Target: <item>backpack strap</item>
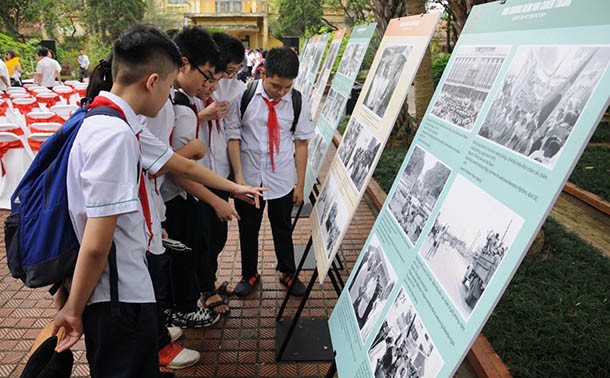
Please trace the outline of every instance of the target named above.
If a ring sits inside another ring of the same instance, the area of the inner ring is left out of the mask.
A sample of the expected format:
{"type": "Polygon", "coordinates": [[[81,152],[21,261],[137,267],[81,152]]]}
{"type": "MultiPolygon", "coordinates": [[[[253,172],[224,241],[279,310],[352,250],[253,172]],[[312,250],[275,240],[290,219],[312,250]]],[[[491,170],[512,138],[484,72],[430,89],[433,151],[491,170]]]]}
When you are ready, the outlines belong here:
{"type": "MultiPolygon", "coordinates": [[[[199,132],[198,117],[198,113],[195,104],[192,103],[186,94],[180,91],[175,90],[173,99],[171,99],[173,105],[179,105],[189,107],[194,113],[197,119],[196,130],[196,138],[198,139],[199,132]]],[[[172,138],[170,135],[170,142],[172,138]]],[[[173,135],[173,130],[172,133],[173,135]]]]}
{"type": "MultiPolygon", "coordinates": [[[[259,80],[253,80],[248,83],[246,91],[243,92],[240,105],[240,115],[242,119],[244,114],[256,91],[258,84],[259,80]]],[[[292,91],[292,99],[293,113],[294,117],[291,128],[291,132],[294,133],[299,119],[302,106],[302,97],[301,93],[297,90],[293,88],[292,91]]]]}

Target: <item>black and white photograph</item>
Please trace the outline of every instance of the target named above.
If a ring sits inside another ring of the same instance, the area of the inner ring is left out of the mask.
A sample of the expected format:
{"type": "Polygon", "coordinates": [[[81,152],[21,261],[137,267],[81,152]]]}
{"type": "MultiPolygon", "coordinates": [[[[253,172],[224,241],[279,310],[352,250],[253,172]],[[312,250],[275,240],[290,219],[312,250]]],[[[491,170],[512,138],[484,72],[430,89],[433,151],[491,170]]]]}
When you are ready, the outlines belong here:
{"type": "Polygon", "coordinates": [[[336,43],[331,43],[325,58],[324,64],[322,68],[321,72],[324,72],[332,69],[338,51],[341,44],[340,42],[334,42],[336,43]]]}
{"type": "Polygon", "coordinates": [[[451,172],[449,168],[434,156],[420,147],[416,146],[400,176],[399,182],[390,200],[388,208],[412,245],[415,245],[425,226],[444,187],[451,172]]]}
{"type": "Polygon", "coordinates": [[[344,164],[351,180],[359,193],[362,190],[367,177],[370,172],[373,162],[381,146],[381,142],[366,128],[362,128],[360,132],[356,136],[356,140],[352,149],[346,147],[347,158],[344,164]]]}
{"type": "Polygon", "coordinates": [[[352,116],[348,125],[347,128],[337,152],[344,166],[346,167],[352,156],[356,145],[357,139],[363,129],[363,125],[355,118],[357,117],[352,116]]]}
{"type": "Polygon", "coordinates": [[[337,72],[340,73],[349,78],[354,78],[358,73],[358,69],[362,60],[367,49],[368,45],[359,44],[353,43],[349,43],[346,47],[343,53],[337,72]]]}
{"type": "Polygon", "coordinates": [[[377,68],[368,91],[364,100],[364,106],[368,108],[380,118],[383,118],[394,91],[398,83],[409,54],[414,46],[408,45],[387,46],[383,53],[377,68]]]}
{"type": "Polygon", "coordinates": [[[469,319],[472,312],[488,285],[492,280],[497,269],[510,249],[523,225],[524,219],[484,191],[458,174],[450,188],[435,220],[418,253],[465,321],[469,319]]]}
{"type": "Polygon", "coordinates": [[[343,114],[347,100],[342,94],[332,88],[331,88],[326,98],[322,109],[321,116],[327,120],[328,124],[333,127],[337,125],[340,119],[343,114]]]}
{"type": "Polygon", "coordinates": [[[327,151],[327,143],[324,137],[316,127],[314,136],[308,146],[308,166],[315,175],[316,178],[322,163],[325,159],[327,151]]]}
{"type": "Polygon", "coordinates": [[[323,220],[327,215],[331,205],[334,201],[338,194],[338,189],[333,173],[329,172],[326,180],[315,205],[318,221],[318,223],[322,229],[323,224],[323,220]]]}
{"type": "Polygon", "coordinates": [[[405,290],[402,286],[397,297],[388,312],[368,351],[370,366],[375,378],[430,378],[435,377],[444,363],[440,354],[423,323],[421,317],[416,311],[405,290]]]}
{"type": "Polygon", "coordinates": [[[495,81],[509,51],[511,46],[499,45],[501,46],[464,46],[454,53],[455,58],[445,80],[441,91],[432,107],[431,114],[446,121],[455,126],[471,131],[491,88],[495,81]]]}
{"type": "Polygon", "coordinates": [[[367,340],[373,328],[388,300],[391,292],[397,281],[397,277],[376,235],[374,234],[370,237],[370,242],[363,251],[363,257],[354,277],[349,286],[349,294],[360,332],[362,343],[367,340]]]}
{"type": "Polygon", "coordinates": [[[323,215],[321,227],[321,232],[328,260],[330,260],[332,254],[337,246],[342,231],[347,228],[349,219],[348,220],[349,214],[342,197],[337,192],[330,201],[325,204],[328,210],[323,215]]]}
{"type": "Polygon", "coordinates": [[[480,136],[527,157],[549,169],[554,167],[566,142],[610,61],[610,46],[564,46],[521,46],[515,54],[501,88],[497,93],[479,132],[480,136]]]}

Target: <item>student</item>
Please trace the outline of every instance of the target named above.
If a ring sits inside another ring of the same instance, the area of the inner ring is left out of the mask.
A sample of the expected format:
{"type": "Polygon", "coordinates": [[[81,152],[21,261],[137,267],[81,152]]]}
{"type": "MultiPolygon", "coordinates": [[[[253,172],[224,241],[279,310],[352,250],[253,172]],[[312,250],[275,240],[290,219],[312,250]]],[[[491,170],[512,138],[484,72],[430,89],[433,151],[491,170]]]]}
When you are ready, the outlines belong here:
{"type": "Polygon", "coordinates": [[[3,91],[11,87],[11,84],[9,72],[7,66],[4,61],[0,58],[0,91],[3,91]]]}
{"type": "Polygon", "coordinates": [[[5,52],[6,65],[8,69],[8,73],[11,81],[11,86],[22,86],[21,76],[22,68],[19,61],[19,58],[14,51],[14,50],[10,49],[5,52]]]}
{"type": "Polygon", "coordinates": [[[235,206],[241,218],[239,225],[241,252],[242,278],[234,290],[239,297],[248,295],[261,278],[257,270],[259,233],[265,202],[269,203],[268,214],[273,235],[275,251],[278,263],[276,268],[280,273],[280,282],[286,286],[293,286],[292,293],[298,296],[304,295],[306,288],[298,277],[292,278],[296,270],[294,259],[291,214],[294,205],[300,205],[303,201],[303,189],[307,156],[308,140],[313,136],[314,127],[309,114],[309,106],[304,100],[295,131],[291,133],[292,123],[295,115],[292,104],[292,84],[298,73],[299,64],[298,57],[287,47],[273,49],[268,52],[263,77],[257,84],[256,91],[242,116],[240,109],[241,97],[236,98],[232,103],[225,124],[228,141],[228,150],[236,182],[263,185],[270,190],[265,193],[260,210],[239,200],[235,200],[235,206]]]}
{"type": "MultiPolygon", "coordinates": [[[[224,119],[227,113],[229,101],[242,93],[246,85],[236,78],[245,50],[240,40],[235,37],[225,33],[215,33],[211,36],[217,44],[224,59],[222,68],[217,65],[214,76],[216,80],[210,83],[206,83],[199,91],[195,102],[198,108],[199,132],[199,139],[203,141],[208,152],[199,162],[222,177],[229,177],[231,169],[227,151],[227,144],[224,135],[224,119]],[[217,89],[222,85],[222,90],[217,89]]],[[[198,271],[198,277],[202,295],[200,301],[200,305],[212,309],[221,314],[226,314],[230,310],[228,305],[219,294],[232,294],[233,290],[226,281],[219,285],[216,281],[216,276],[218,268],[218,257],[225,245],[227,238],[227,221],[232,220],[233,212],[227,212],[229,193],[211,189],[212,194],[211,201],[200,202],[199,207],[199,216],[204,221],[201,244],[202,250],[198,271]]]]}
{"type": "Polygon", "coordinates": [[[157,344],[157,325],[154,293],[145,258],[147,246],[146,229],[139,192],[143,182],[140,167],[140,151],[138,137],[141,127],[135,114],[155,117],[167,98],[171,85],[182,62],[177,47],[166,34],[150,26],[138,25],[124,32],[114,43],[112,72],[113,84],[110,92],[101,92],[90,106],[106,105],[124,114],[125,120],[116,117],[97,115],[86,118],[78,133],[69,158],[67,180],[69,209],[73,224],[81,245],[67,297],[65,289],[58,294],[61,308],[55,319],[54,332],[64,326],[66,332],[56,349],[61,352],[73,346],[84,332],[87,357],[92,377],[155,377],[159,375],[157,344]]]}
{"type": "Polygon", "coordinates": [[[76,58],[79,65],[79,81],[82,82],[87,75],[87,70],[90,63],[89,60],[88,56],[84,53],[84,49],[81,48],[79,51],[79,56],[76,58]]]}
{"type": "MultiPolygon", "coordinates": [[[[166,217],[164,226],[169,237],[181,241],[193,250],[173,253],[170,273],[173,291],[173,306],[169,321],[175,326],[184,327],[204,327],[215,323],[219,318],[219,314],[207,308],[201,308],[196,305],[200,295],[200,287],[197,275],[198,260],[201,253],[201,232],[204,223],[198,213],[199,200],[208,201],[214,196],[207,188],[184,178],[171,175],[162,184],[161,191],[166,207],[166,217]]],[[[171,146],[175,149],[182,148],[198,136],[198,127],[197,112],[193,103],[193,99],[199,89],[205,84],[214,80],[213,75],[214,67],[220,65],[218,48],[208,32],[198,26],[186,28],[174,38],[183,56],[184,65],[176,77],[173,96],[175,117],[171,139],[171,146]]],[[[226,204],[226,217],[232,217],[234,211],[226,204]]]]}

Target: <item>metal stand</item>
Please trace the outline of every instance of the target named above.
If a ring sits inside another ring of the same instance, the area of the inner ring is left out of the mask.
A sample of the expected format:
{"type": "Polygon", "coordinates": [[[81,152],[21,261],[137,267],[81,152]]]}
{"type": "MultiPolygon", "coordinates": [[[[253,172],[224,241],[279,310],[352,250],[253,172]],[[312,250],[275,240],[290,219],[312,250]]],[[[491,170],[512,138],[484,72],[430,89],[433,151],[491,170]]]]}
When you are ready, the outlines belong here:
{"type": "Polygon", "coordinates": [[[332,378],[337,371],[336,361],[333,358],[333,361],[328,370],[325,376],[325,378],[332,378]]]}

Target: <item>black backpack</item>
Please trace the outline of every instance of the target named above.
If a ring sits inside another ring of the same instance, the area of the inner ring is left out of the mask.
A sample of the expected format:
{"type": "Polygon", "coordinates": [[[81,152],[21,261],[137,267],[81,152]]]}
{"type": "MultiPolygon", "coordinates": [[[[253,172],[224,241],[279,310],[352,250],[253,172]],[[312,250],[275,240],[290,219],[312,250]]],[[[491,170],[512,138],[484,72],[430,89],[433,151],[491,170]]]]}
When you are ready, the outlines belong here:
{"type": "MultiPolygon", "coordinates": [[[[256,91],[258,84],[259,80],[253,80],[248,83],[246,91],[242,95],[240,107],[241,115],[242,119],[248,105],[252,99],[256,91]]],[[[294,118],[291,129],[292,134],[296,130],[296,126],[298,122],[300,115],[302,104],[302,97],[301,93],[297,90],[293,88],[292,91],[292,101],[294,118]]]]}

